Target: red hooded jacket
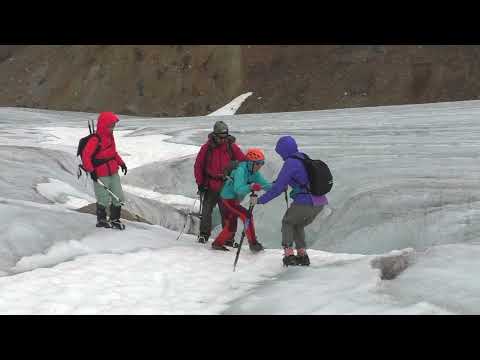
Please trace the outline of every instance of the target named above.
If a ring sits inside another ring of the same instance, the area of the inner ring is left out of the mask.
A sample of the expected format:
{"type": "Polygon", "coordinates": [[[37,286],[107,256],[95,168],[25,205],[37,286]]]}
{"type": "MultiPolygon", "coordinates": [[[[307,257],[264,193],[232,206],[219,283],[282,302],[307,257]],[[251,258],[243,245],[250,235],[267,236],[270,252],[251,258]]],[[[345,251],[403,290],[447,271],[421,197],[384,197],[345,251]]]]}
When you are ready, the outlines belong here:
{"type": "Polygon", "coordinates": [[[110,125],[119,121],[118,117],[113,112],[101,112],[98,118],[96,133],[99,137],[93,136],[91,137],[82,152],[82,159],[83,165],[86,171],[91,172],[95,171],[98,177],[109,176],[116,174],[120,166],[125,164],[117,152],[113,135],[109,129],[110,125]],[[95,156],[95,160],[109,160],[95,167],[92,161],[92,156],[97,149],[98,144],[99,148],[95,156]]]}
{"type": "Polygon", "coordinates": [[[235,143],[235,139],[232,135],[227,138],[227,142],[220,144],[215,143],[212,138],[212,134],[209,134],[209,139],[201,148],[197,156],[194,166],[194,173],[196,181],[198,185],[206,185],[211,191],[219,192],[223,185],[223,180],[222,178],[224,169],[229,165],[231,160],[244,161],[246,160],[245,156],[238,146],[235,143]],[[230,141],[233,159],[231,159],[227,148],[227,143],[230,141]],[[206,158],[208,147],[211,147],[211,151],[209,156],[208,163],[206,158]]]}

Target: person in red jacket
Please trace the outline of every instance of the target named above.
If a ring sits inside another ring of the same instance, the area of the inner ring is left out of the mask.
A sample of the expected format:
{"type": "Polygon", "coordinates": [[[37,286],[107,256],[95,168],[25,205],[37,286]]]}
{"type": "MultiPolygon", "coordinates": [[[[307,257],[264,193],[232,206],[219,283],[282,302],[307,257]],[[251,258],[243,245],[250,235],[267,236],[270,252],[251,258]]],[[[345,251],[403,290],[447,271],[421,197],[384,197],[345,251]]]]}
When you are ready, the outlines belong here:
{"type": "Polygon", "coordinates": [[[88,141],[82,153],[82,160],[84,169],[90,174],[94,184],[94,189],[97,201],[96,207],[97,221],[96,227],[114,228],[123,230],[126,226],[120,221],[121,209],[121,202],[124,202],[124,196],[119,177],[118,172],[120,166],[125,176],[127,172],[127,167],[121,157],[117,152],[113,132],[115,126],[119,119],[113,112],[103,112],[98,115],[96,136],[92,136],[88,141]],[[102,186],[97,182],[99,178],[120,200],[115,198],[102,186]],[[106,214],[106,209],[109,205],[111,200],[110,213],[110,222],[107,221],[106,214]]]}
{"type": "MultiPolygon", "coordinates": [[[[244,154],[235,142],[235,138],[229,134],[227,125],[222,121],[217,121],[214,125],[213,132],[208,135],[208,141],[201,148],[197,156],[194,166],[194,173],[202,204],[202,210],[200,226],[200,232],[198,241],[206,244],[211,234],[213,208],[218,204],[222,218],[222,227],[224,224],[224,212],[220,203],[220,199],[219,194],[226,178],[228,171],[232,166],[232,161],[245,161],[246,159],[244,154]]],[[[233,239],[230,239],[224,243],[228,246],[233,246],[233,239]]]]}

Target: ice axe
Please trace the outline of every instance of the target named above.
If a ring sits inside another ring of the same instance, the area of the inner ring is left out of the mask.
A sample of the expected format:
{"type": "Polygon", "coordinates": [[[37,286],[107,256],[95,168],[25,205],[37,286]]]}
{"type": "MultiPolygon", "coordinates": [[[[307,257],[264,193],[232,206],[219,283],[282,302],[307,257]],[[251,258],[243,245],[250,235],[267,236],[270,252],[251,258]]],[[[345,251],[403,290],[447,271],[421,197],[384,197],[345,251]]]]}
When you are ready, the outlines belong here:
{"type": "MultiPolygon", "coordinates": [[[[239,256],[242,244],[245,236],[246,230],[248,228],[253,211],[254,206],[250,204],[250,206],[247,213],[247,217],[245,221],[244,227],[239,244],[238,246],[236,255],[233,268],[233,272],[235,272],[236,266],[239,256]]],[[[255,196],[256,196],[254,191],[252,190],[250,197],[255,196]]]]}
{"type": "Polygon", "coordinates": [[[126,204],[122,201],[121,201],[119,197],[115,194],[99,179],[95,180],[109,193],[119,202],[121,206],[124,206],[126,204]]]}

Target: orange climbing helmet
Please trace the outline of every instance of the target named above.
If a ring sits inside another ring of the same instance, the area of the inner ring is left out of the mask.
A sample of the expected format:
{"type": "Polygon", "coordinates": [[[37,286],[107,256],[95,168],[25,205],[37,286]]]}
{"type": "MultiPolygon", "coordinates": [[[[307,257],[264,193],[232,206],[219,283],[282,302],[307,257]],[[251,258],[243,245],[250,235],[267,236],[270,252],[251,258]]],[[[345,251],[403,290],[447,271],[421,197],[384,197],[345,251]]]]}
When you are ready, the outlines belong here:
{"type": "Polygon", "coordinates": [[[265,159],[265,157],[263,151],[259,148],[249,148],[247,151],[246,155],[246,159],[252,161],[264,161],[265,159]]]}

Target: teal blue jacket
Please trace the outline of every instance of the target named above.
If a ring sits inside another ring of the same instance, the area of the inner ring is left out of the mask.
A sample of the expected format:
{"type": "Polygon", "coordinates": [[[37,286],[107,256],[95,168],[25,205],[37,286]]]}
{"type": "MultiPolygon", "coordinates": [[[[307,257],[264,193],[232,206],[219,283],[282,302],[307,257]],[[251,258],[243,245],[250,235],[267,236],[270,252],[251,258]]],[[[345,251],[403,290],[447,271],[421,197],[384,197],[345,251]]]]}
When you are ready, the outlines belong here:
{"type": "Polygon", "coordinates": [[[220,196],[225,199],[236,199],[241,202],[251,191],[250,184],[257,183],[261,185],[263,190],[269,190],[272,186],[258,171],[254,173],[251,171],[252,167],[252,161],[242,161],[238,166],[230,175],[231,179],[227,180],[224,184],[220,193],[220,196]]]}

